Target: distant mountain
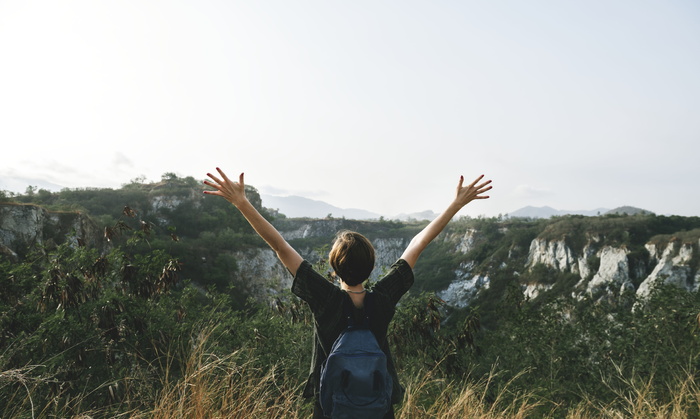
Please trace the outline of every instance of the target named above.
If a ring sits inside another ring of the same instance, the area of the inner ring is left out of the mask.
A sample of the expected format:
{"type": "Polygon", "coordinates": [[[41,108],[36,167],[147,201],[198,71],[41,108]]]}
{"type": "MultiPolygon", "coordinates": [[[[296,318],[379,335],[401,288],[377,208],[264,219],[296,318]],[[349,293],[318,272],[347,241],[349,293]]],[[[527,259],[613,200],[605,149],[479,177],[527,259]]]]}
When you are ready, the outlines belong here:
{"type": "Polygon", "coordinates": [[[622,206],[606,212],[606,214],[617,214],[638,215],[638,214],[647,215],[652,214],[652,212],[642,209],[636,207],[628,206],[622,206]]]}
{"type": "MultiPolygon", "coordinates": [[[[280,196],[261,194],[262,202],[264,207],[276,210],[290,218],[309,218],[322,219],[331,216],[337,218],[342,218],[358,220],[376,220],[382,217],[387,219],[403,221],[432,220],[439,215],[430,210],[414,213],[404,213],[393,216],[388,216],[356,208],[340,208],[319,200],[315,200],[299,196],[280,196]]],[[[560,210],[547,206],[539,207],[527,206],[507,214],[511,218],[550,218],[554,216],[573,215],[595,216],[609,214],[621,214],[625,213],[629,215],[642,214],[651,214],[651,211],[629,206],[623,206],[611,210],[606,208],[598,208],[591,210],[560,210]]]]}
{"type": "Polygon", "coordinates": [[[261,194],[262,204],[264,207],[276,210],[290,218],[312,218],[321,219],[326,218],[329,214],[333,217],[360,220],[377,220],[383,217],[387,219],[404,221],[421,220],[431,220],[437,217],[437,214],[430,210],[408,214],[404,213],[394,216],[387,216],[365,210],[352,208],[340,208],[319,200],[315,200],[298,196],[280,196],[261,194]]]}
{"type": "Polygon", "coordinates": [[[402,213],[390,218],[394,220],[406,221],[419,220],[432,220],[436,218],[439,214],[436,213],[431,210],[426,210],[421,212],[415,213],[408,213],[410,214],[402,213]]]}
{"type": "Polygon", "coordinates": [[[599,208],[592,210],[558,210],[548,206],[540,207],[527,206],[507,214],[509,217],[532,218],[549,218],[553,216],[570,215],[576,214],[577,215],[593,216],[600,215],[607,213],[610,209],[603,208],[599,208]]]}
{"type": "Polygon", "coordinates": [[[592,210],[580,210],[576,211],[568,210],[558,210],[548,206],[540,207],[527,206],[507,214],[509,217],[532,218],[549,218],[553,216],[572,215],[594,216],[610,214],[626,214],[630,215],[645,214],[652,214],[652,212],[650,211],[630,206],[624,206],[613,209],[599,208],[592,210]]]}
{"type": "Polygon", "coordinates": [[[262,204],[265,208],[275,209],[290,218],[301,218],[306,217],[310,218],[323,219],[330,215],[334,217],[360,220],[379,219],[381,215],[366,210],[350,208],[351,209],[345,209],[334,206],[324,202],[298,196],[278,196],[261,194],[262,204]]]}

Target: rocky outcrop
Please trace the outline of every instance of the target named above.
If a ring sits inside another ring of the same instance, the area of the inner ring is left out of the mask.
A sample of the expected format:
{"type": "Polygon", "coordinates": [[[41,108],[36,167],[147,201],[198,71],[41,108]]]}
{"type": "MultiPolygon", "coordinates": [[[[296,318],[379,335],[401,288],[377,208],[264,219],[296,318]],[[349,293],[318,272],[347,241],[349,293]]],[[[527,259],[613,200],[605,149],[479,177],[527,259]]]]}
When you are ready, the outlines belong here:
{"type": "Polygon", "coordinates": [[[35,205],[0,204],[0,245],[4,249],[3,254],[23,254],[31,248],[41,248],[63,243],[76,246],[80,244],[96,247],[102,247],[101,232],[90,218],[79,212],[52,212],[35,205]]]}
{"type": "MultiPolygon", "coordinates": [[[[260,297],[272,295],[291,288],[293,278],[277,257],[275,253],[266,248],[233,253],[236,260],[237,270],[232,279],[237,283],[243,285],[255,296],[260,297]]],[[[400,256],[406,245],[405,240],[398,238],[380,238],[372,241],[376,254],[375,268],[369,279],[376,282],[400,256]]],[[[318,249],[308,248],[300,248],[299,251],[303,258],[316,265],[327,259],[327,254],[318,249]]],[[[290,232],[286,231],[280,232],[285,236],[290,237],[300,234],[309,234],[309,230],[303,229],[290,232]]],[[[320,273],[325,274],[331,271],[326,261],[326,271],[320,273]]]]}
{"type": "Polygon", "coordinates": [[[532,300],[536,298],[543,292],[550,290],[554,286],[551,284],[531,283],[529,284],[525,284],[522,288],[524,297],[529,300],[532,300]]]}
{"type": "Polygon", "coordinates": [[[647,244],[646,247],[650,254],[651,259],[655,261],[655,265],[653,270],[649,276],[641,283],[637,291],[637,295],[643,297],[648,296],[654,285],[660,283],[671,284],[692,291],[697,291],[700,287],[700,270],[693,275],[691,264],[694,258],[699,256],[695,254],[700,245],[700,241],[694,245],[693,243],[683,243],[679,240],[671,240],[662,251],[654,244],[647,244]]]}
{"type": "Polygon", "coordinates": [[[42,245],[44,240],[44,234],[43,234],[45,223],[48,218],[48,212],[40,207],[29,205],[14,205],[2,204],[0,207],[0,243],[10,249],[15,249],[21,246],[30,246],[35,244],[42,245]]]}
{"type": "MultiPolygon", "coordinates": [[[[649,266],[651,273],[646,277],[647,270],[638,268],[634,270],[630,267],[629,252],[625,247],[603,246],[598,249],[600,238],[595,238],[587,243],[580,255],[576,256],[563,240],[547,240],[539,238],[532,241],[526,267],[531,269],[539,263],[562,272],[575,273],[580,275],[580,280],[576,287],[577,291],[590,295],[596,295],[602,292],[610,292],[621,293],[634,291],[640,296],[646,296],[654,285],[659,283],[672,284],[690,291],[697,291],[700,287],[700,273],[693,271],[692,262],[699,257],[697,253],[700,243],[683,243],[679,240],[671,240],[662,249],[650,242],[645,247],[649,253],[649,266]],[[634,283],[639,283],[641,279],[641,285],[635,290],[634,283]]],[[[524,288],[524,292],[533,295],[536,287],[531,284],[524,288]]]]}
{"type": "Polygon", "coordinates": [[[151,211],[156,212],[162,209],[166,209],[171,210],[176,208],[186,201],[189,202],[197,202],[190,198],[186,198],[177,196],[167,195],[161,195],[157,196],[154,196],[150,198],[151,211]]]}
{"type": "MultiPolygon", "coordinates": [[[[480,272],[475,272],[476,265],[473,260],[465,260],[452,269],[454,276],[454,280],[450,283],[446,289],[437,292],[437,296],[443,300],[449,306],[457,308],[463,308],[468,306],[472,299],[476,297],[480,291],[488,289],[490,285],[490,279],[488,275],[480,272]]],[[[482,243],[483,238],[479,231],[473,228],[468,228],[462,232],[448,232],[442,235],[445,241],[452,244],[455,252],[461,254],[466,255],[482,243]]]]}
{"type": "MultiPolygon", "coordinates": [[[[598,298],[632,292],[643,298],[659,283],[671,284],[690,291],[698,291],[700,287],[699,258],[700,241],[692,231],[676,238],[672,235],[658,236],[645,245],[646,253],[638,247],[633,251],[605,239],[604,230],[594,233],[579,227],[572,233],[564,229],[560,237],[552,237],[551,230],[531,240],[495,243],[486,240],[507,236],[509,232],[504,226],[498,226],[498,234],[479,230],[479,222],[451,224],[437,239],[439,252],[449,252],[447,260],[455,260],[454,266],[447,266],[449,284],[437,294],[451,307],[466,307],[481,291],[490,289],[492,279],[510,275],[514,281],[520,281],[518,272],[534,272],[535,267],[542,265],[559,272],[575,275],[580,279],[571,289],[572,295],[598,298]],[[487,255],[484,262],[484,248],[496,249],[497,256],[487,255]],[[470,259],[470,254],[477,255],[478,262],[470,259]]],[[[103,246],[102,233],[88,217],[78,212],[51,212],[36,205],[0,204],[0,253],[11,260],[19,260],[32,248],[42,249],[61,243],[76,245],[80,243],[99,248],[103,246]]],[[[283,236],[311,263],[323,267],[334,236],[341,229],[357,230],[371,238],[376,251],[376,266],[370,279],[376,281],[400,256],[408,244],[415,226],[397,225],[390,222],[372,222],[334,218],[320,219],[279,219],[275,224],[283,236]]],[[[289,289],[292,278],[273,252],[265,247],[249,249],[229,254],[235,261],[236,268],[230,277],[235,284],[260,297],[289,289]]],[[[149,216],[162,216],[184,204],[197,206],[201,195],[176,196],[165,193],[150,195],[149,216]]],[[[527,282],[520,285],[525,299],[535,299],[553,288],[552,278],[543,278],[542,282],[528,274],[527,282]]]]}
{"type": "Polygon", "coordinates": [[[278,227],[282,235],[286,240],[305,239],[317,237],[326,237],[332,239],[338,231],[346,228],[344,219],[330,219],[326,220],[301,220],[295,223],[290,220],[278,227]]]}
{"type": "Polygon", "coordinates": [[[460,238],[459,236],[456,247],[456,251],[465,254],[469,253],[478,243],[478,231],[472,228],[468,228],[460,238]]]}
{"type": "Polygon", "coordinates": [[[530,268],[538,264],[542,264],[559,271],[577,273],[578,271],[578,262],[574,257],[573,253],[563,239],[550,241],[538,238],[531,242],[528,258],[526,266],[530,268]]]}
{"type": "Polygon", "coordinates": [[[483,289],[488,289],[490,285],[490,280],[488,276],[482,275],[475,275],[467,279],[459,279],[453,282],[444,290],[437,293],[437,296],[441,298],[447,305],[457,308],[462,308],[467,307],[472,299],[483,289]]]}
{"type": "Polygon", "coordinates": [[[272,250],[265,248],[259,248],[233,253],[236,260],[237,269],[233,279],[238,284],[249,291],[252,296],[259,298],[276,294],[285,289],[290,290],[293,278],[280,261],[272,250]]]}
{"type": "MultiPolygon", "coordinates": [[[[628,252],[625,248],[617,248],[609,246],[605,246],[596,254],[599,258],[600,262],[598,270],[586,286],[586,293],[593,295],[598,291],[615,288],[627,287],[627,283],[631,284],[630,275],[629,264],[627,256],[628,252]]],[[[585,277],[581,279],[585,282],[585,277]]]]}

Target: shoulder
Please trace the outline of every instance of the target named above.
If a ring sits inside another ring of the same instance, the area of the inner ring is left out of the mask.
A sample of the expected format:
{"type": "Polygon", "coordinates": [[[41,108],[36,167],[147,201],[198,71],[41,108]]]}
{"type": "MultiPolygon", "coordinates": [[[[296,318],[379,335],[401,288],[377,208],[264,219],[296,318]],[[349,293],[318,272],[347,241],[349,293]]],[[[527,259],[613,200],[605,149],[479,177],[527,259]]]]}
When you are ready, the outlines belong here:
{"type": "Polygon", "coordinates": [[[413,277],[413,269],[407,261],[403,259],[398,259],[391,267],[389,273],[390,274],[413,277]]]}
{"type": "Polygon", "coordinates": [[[294,277],[291,290],[297,296],[308,303],[313,306],[324,301],[324,299],[328,299],[336,294],[342,294],[342,291],[325,277],[316,271],[308,261],[304,260],[300,265],[294,277]]]}
{"type": "Polygon", "coordinates": [[[381,284],[382,282],[393,281],[410,282],[412,285],[414,278],[414,274],[413,270],[410,265],[406,260],[402,259],[398,259],[390,268],[388,272],[378,281],[377,285],[381,284]]]}
{"type": "Polygon", "coordinates": [[[380,294],[389,298],[393,304],[396,304],[401,297],[410,289],[414,282],[414,276],[413,271],[408,262],[403,259],[399,259],[392,265],[386,275],[379,280],[373,288],[374,293],[380,294]]]}

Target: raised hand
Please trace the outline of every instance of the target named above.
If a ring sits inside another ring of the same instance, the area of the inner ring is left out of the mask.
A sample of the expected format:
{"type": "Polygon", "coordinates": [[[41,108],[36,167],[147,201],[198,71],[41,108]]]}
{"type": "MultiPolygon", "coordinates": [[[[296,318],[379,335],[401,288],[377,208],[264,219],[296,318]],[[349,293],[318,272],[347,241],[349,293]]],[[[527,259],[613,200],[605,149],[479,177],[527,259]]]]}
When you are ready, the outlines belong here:
{"type": "Polygon", "coordinates": [[[232,182],[221,169],[217,167],[216,169],[220,175],[221,179],[211,173],[207,173],[207,177],[211,177],[212,181],[206,180],[203,183],[216,189],[214,190],[204,190],[205,194],[221,196],[236,206],[248,200],[245,195],[244,172],[240,174],[238,182],[232,182]]]}
{"type": "Polygon", "coordinates": [[[302,257],[292,248],[270,222],[266,220],[248,200],[245,194],[244,173],[240,174],[238,182],[231,181],[221,169],[217,167],[220,178],[210,173],[206,174],[212,181],[206,180],[203,183],[215,189],[203,191],[206,194],[220,196],[224,198],[235,206],[247,220],[253,228],[266,242],[293,276],[296,275],[297,270],[303,261],[302,257]]]}
{"type": "Polygon", "coordinates": [[[455,200],[459,205],[463,206],[475,199],[487,199],[490,197],[482,194],[493,188],[490,186],[491,180],[488,180],[478,184],[485,175],[479,175],[473,182],[466,186],[463,186],[464,181],[464,177],[461,176],[457,187],[455,200]]]}
{"type": "Polygon", "coordinates": [[[403,253],[401,257],[413,268],[417,262],[418,258],[427,245],[444,229],[449,221],[456,215],[459,210],[473,200],[478,199],[486,199],[490,197],[482,194],[491,189],[490,180],[479,183],[485,176],[481,175],[468,185],[463,187],[464,177],[460,176],[455,198],[452,202],[438,217],[433,220],[413,238],[403,253]]]}

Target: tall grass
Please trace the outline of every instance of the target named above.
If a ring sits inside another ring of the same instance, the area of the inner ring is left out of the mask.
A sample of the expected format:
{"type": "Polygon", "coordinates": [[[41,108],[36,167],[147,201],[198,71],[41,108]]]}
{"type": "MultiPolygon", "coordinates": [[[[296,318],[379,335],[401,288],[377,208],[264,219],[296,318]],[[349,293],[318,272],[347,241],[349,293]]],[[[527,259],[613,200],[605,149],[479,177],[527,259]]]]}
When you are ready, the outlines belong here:
{"type": "Polygon", "coordinates": [[[637,376],[629,378],[618,374],[617,379],[621,380],[622,386],[612,385],[606,380],[602,381],[616,397],[613,402],[603,405],[592,399],[586,399],[568,414],[567,419],[582,419],[594,417],[618,419],[629,418],[666,419],[683,419],[700,417],[700,386],[696,378],[696,374],[687,370],[684,376],[678,376],[674,382],[667,385],[666,391],[661,394],[655,392],[652,383],[653,377],[644,378],[637,376]]]}
{"type": "Polygon", "coordinates": [[[469,382],[447,382],[433,371],[423,372],[409,381],[403,403],[397,414],[398,419],[422,418],[460,419],[464,418],[483,419],[509,418],[518,419],[529,417],[540,404],[532,392],[519,393],[514,388],[513,383],[523,372],[507,382],[504,387],[496,391],[493,400],[487,400],[492,392],[493,379],[498,375],[493,369],[488,377],[475,383],[469,382]]]}
{"type": "Polygon", "coordinates": [[[203,329],[194,342],[184,363],[168,363],[168,365],[182,365],[182,371],[171,371],[171,367],[166,368],[161,384],[162,388],[152,409],[135,414],[132,418],[150,418],[155,419],[178,418],[298,418],[303,405],[298,377],[288,377],[284,371],[273,366],[264,368],[256,365],[255,353],[254,349],[242,349],[224,356],[217,355],[207,349],[214,328],[203,329]],[[180,377],[175,379],[170,376],[180,377]]]}
{"type": "MultiPolygon", "coordinates": [[[[213,328],[204,328],[187,346],[186,350],[176,350],[164,355],[161,376],[152,386],[152,393],[144,396],[148,405],[122,402],[121,406],[102,408],[91,406],[84,401],[94,389],[87,389],[79,396],[58,395],[53,401],[39,403],[34,394],[43,386],[51,384],[51,379],[33,373],[32,368],[0,372],[0,387],[11,386],[16,389],[9,399],[0,400],[0,413],[3,418],[94,418],[111,417],[141,419],[192,418],[306,418],[311,416],[311,403],[301,397],[302,377],[289,377],[282,368],[257,365],[255,348],[243,349],[224,356],[215,354],[211,349],[213,328]]],[[[495,369],[483,380],[447,381],[435,367],[403,378],[406,389],[403,403],[396,408],[396,418],[401,419],[428,418],[459,419],[463,418],[486,419],[506,418],[519,419],[534,417],[577,419],[592,418],[647,418],[681,419],[700,416],[700,386],[693,371],[686,371],[686,375],[670,383],[663,394],[654,391],[653,377],[625,377],[619,368],[615,378],[600,381],[616,396],[613,402],[605,404],[583,395],[583,401],[572,408],[557,407],[556,403],[538,396],[537,389],[522,389],[517,383],[519,378],[528,374],[527,369],[503,384],[496,384],[499,373],[495,369]]],[[[127,399],[137,400],[139,393],[127,394],[127,399]]],[[[96,387],[103,388],[115,383],[105,383],[96,387]]]]}

